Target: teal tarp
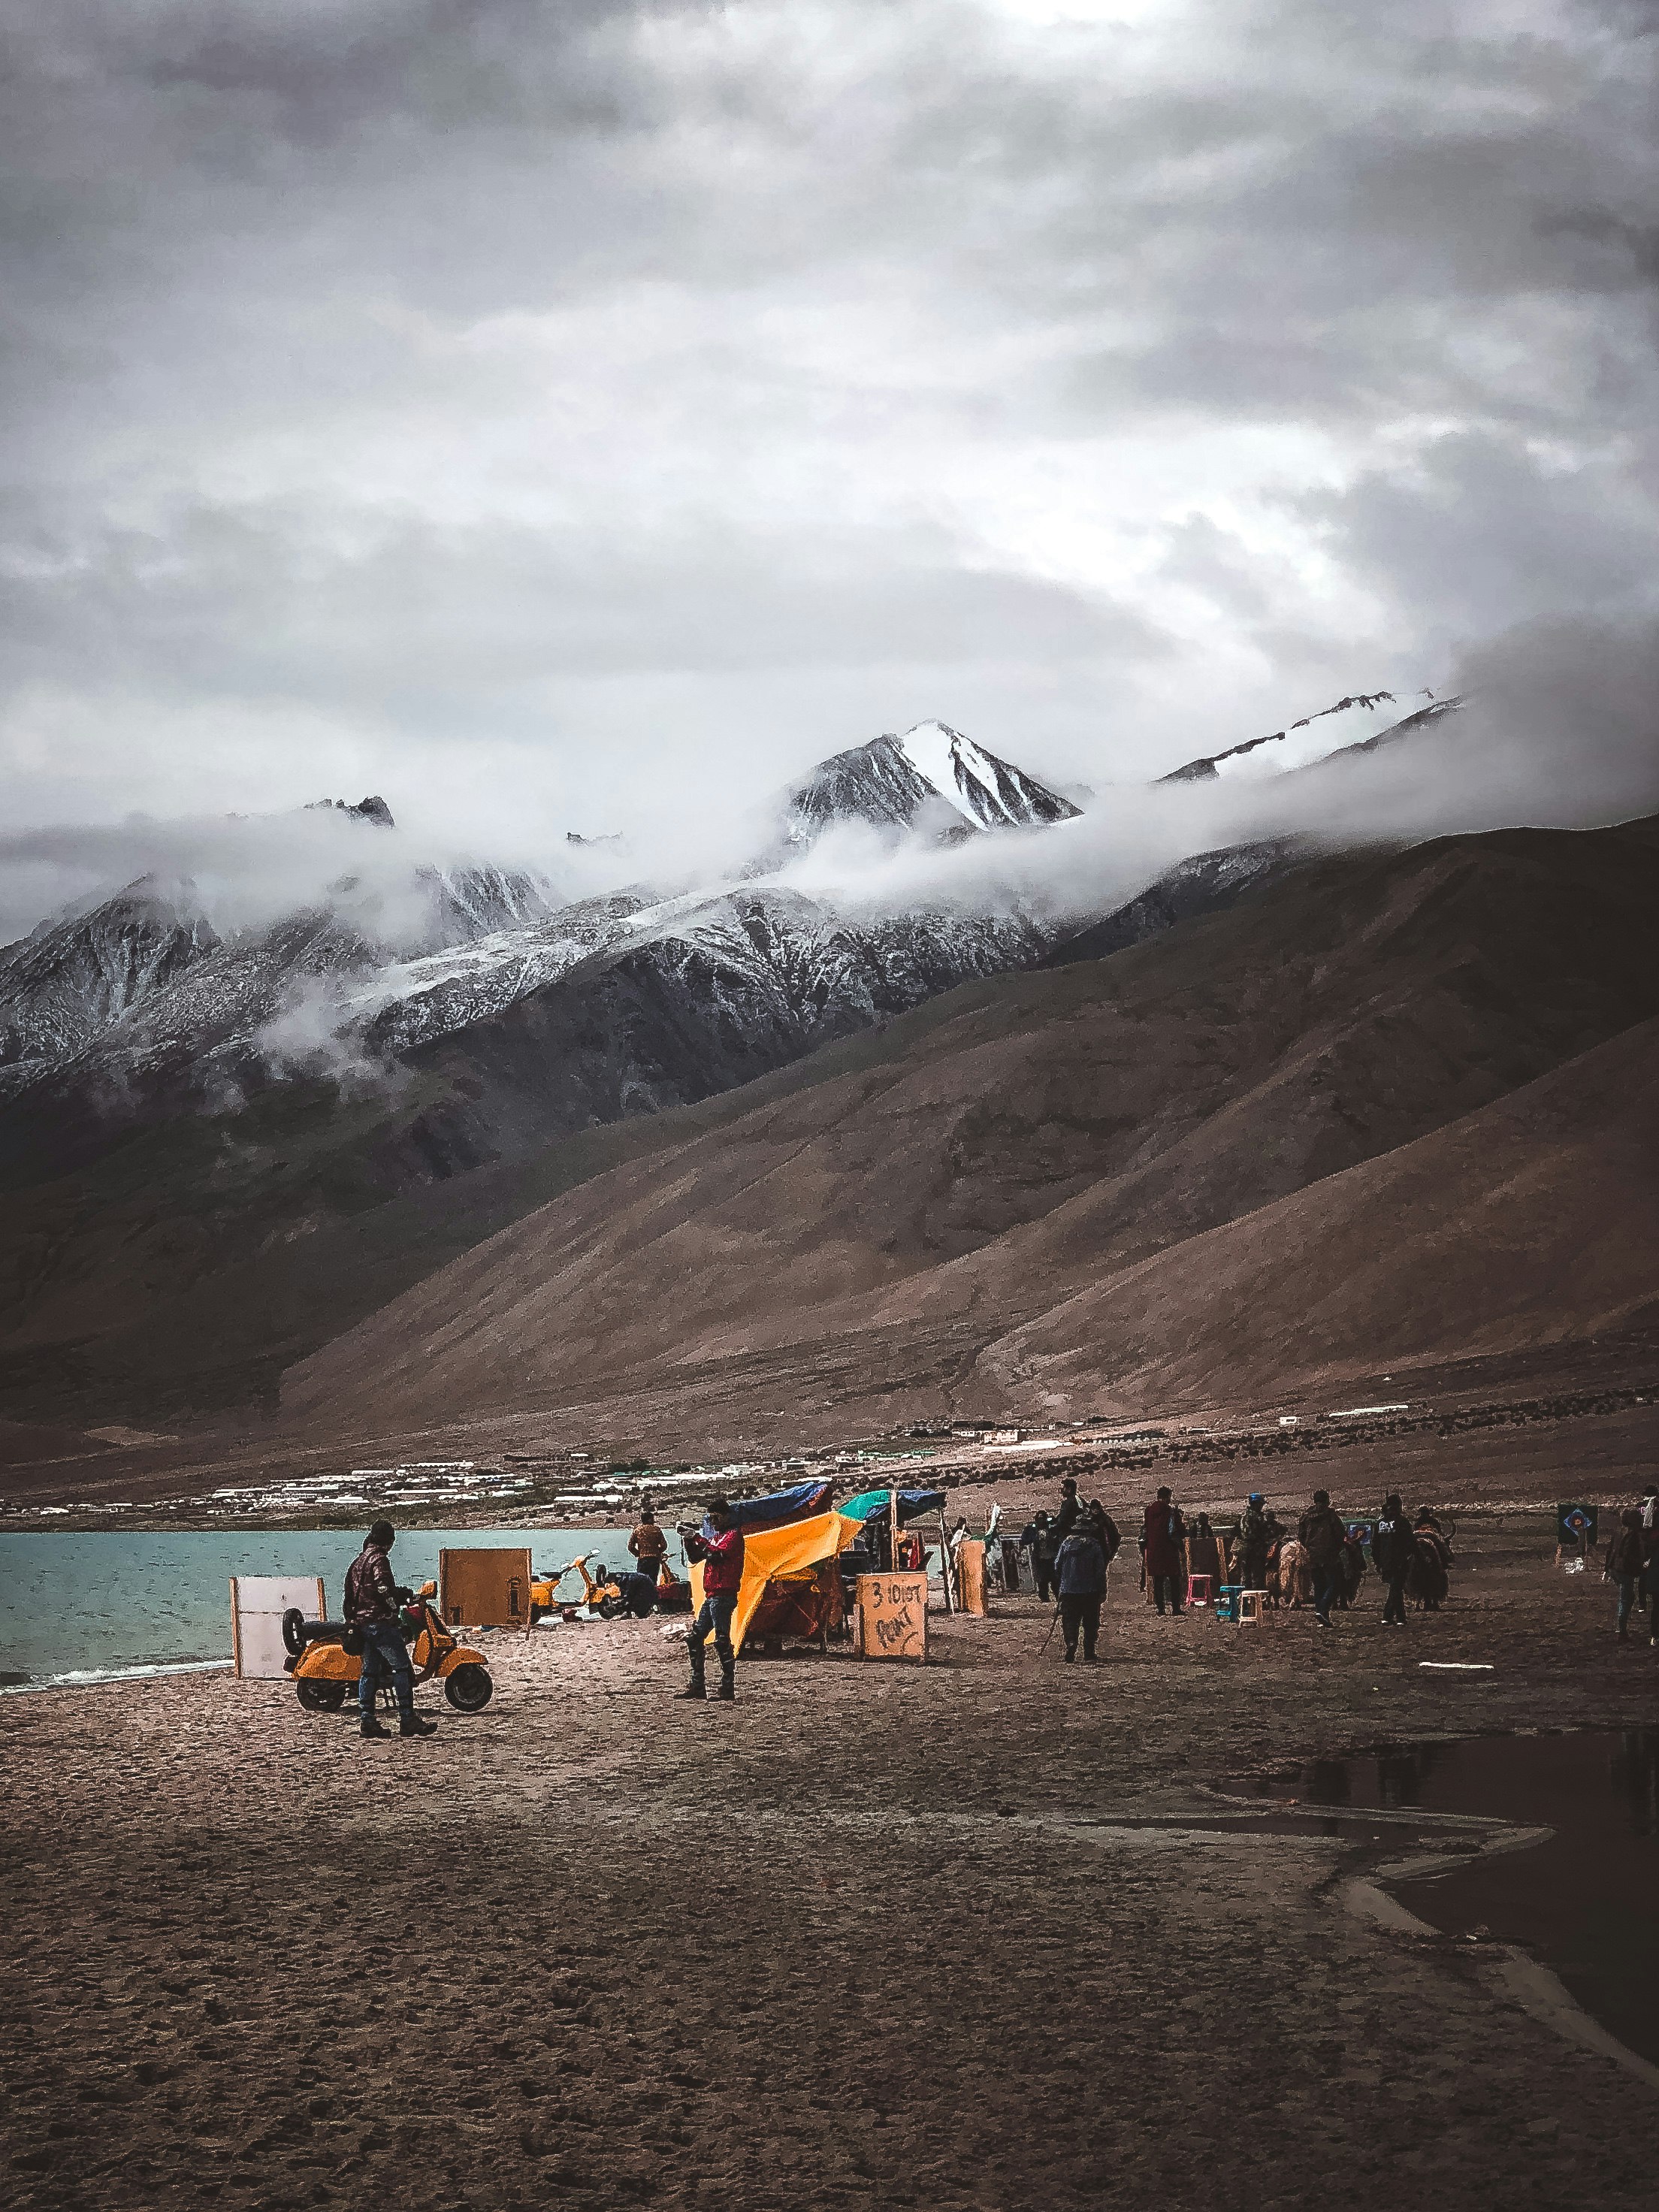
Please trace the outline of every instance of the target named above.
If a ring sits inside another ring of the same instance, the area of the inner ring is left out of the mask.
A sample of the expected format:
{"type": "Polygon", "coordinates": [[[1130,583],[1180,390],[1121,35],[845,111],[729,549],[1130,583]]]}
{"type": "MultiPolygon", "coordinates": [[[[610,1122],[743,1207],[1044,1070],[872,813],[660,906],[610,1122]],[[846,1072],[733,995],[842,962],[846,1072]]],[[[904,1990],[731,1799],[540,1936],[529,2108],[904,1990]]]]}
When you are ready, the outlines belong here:
{"type": "MultiPolygon", "coordinates": [[[[835,1508],[844,1516],[867,1523],[884,1519],[889,1510],[890,1490],[884,1488],[865,1492],[835,1508]]],[[[900,1525],[904,1526],[923,1515],[939,1511],[944,1506],[945,1492],[941,1489],[929,1490],[906,1489],[898,1491],[900,1525]]]]}

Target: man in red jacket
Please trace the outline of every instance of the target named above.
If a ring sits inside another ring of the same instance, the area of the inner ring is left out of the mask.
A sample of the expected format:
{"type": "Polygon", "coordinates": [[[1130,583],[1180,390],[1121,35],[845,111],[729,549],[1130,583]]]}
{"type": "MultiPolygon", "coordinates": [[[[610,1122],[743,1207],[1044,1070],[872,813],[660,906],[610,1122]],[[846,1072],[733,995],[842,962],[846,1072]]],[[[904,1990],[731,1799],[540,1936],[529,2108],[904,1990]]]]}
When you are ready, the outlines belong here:
{"type": "Polygon", "coordinates": [[[682,1698],[702,1700],[706,1696],[705,1645],[712,1632],[721,1668],[721,1681],[715,1696],[728,1702],[734,1698],[735,1655],[731,1638],[731,1626],[742,1581],[745,1539],[734,1525],[730,1503],[722,1496],[711,1500],[703,1531],[684,1538],[687,1559],[703,1563],[703,1602],[688,1639],[692,1678],[682,1698]]]}

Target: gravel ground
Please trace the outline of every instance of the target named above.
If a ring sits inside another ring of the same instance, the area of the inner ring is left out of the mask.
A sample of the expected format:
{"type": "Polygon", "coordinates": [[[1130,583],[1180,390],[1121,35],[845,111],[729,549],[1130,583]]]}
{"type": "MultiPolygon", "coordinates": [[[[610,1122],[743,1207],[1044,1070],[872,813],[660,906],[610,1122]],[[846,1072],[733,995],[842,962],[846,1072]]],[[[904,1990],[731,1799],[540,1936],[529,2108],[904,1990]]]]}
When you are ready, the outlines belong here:
{"type": "Polygon", "coordinates": [[[1653,2094],[1494,1995],[1463,1946],[1380,1929],[1343,1910],[1340,1881],[1372,1846],[1294,1836],[1097,1824],[1217,1810],[1207,1790],[1234,1774],[1391,1741],[1525,1728],[1616,1725],[1659,1717],[1659,1652],[1613,1642],[1609,1595],[1491,1536],[1455,1578],[1450,1609],[1384,1633],[1375,1582],[1328,1636],[1300,1614],[1258,1632],[1157,1619],[1115,1571],[1104,1666],[1064,1668],[1035,1600],[1009,1601],[991,1621],[934,1621],[935,1664],[900,1670],[839,1656],[744,1665],[736,1707],[677,1705],[683,1660],[653,1621],[489,1638],[498,1694],[482,1717],[440,1716],[435,1739],[362,1745],[350,1720],[306,1717],[287,1686],[189,1677],[0,1700],[7,1909],[6,2195],[17,2208],[266,2205],[526,2208],[563,2192],[608,2205],[1086,2207],[1132,2193],[1168,2204],[1469,2206],[1651,2205],[1653,2094]],[[1425,1674],[1425,1656],[1491,1660],[1491,1677],[1425,1674]]]}

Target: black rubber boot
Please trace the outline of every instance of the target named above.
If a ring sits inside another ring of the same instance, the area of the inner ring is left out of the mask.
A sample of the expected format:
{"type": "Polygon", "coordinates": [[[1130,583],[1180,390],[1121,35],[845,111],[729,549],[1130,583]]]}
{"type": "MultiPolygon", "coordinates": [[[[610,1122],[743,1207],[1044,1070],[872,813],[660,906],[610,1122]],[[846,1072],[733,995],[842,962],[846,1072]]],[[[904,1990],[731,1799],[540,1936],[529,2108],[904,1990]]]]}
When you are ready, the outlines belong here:
{"type": "Polygon", "coordinates": [[[390,1733],[375,1716],[371,1715],[362,1719],[360,1728],[361,1736],[365,1739],[389,1739],[390,1733]]]}
{"type": "Polygon", "coordinates": [[[703,1700],[707,1695],[705,1680],[702,1673],[693,1675],[689,1686],[678,1694],[681,1699],[703,1700]]]}
{"type": "Polygon", "coordinates": [[[728,1668],[723,1669],[720,1683],[715,1693],[716,1699],[722,1701],[733,1701],[735,1698],[734,1670],[728,1668]]]}
{"type": "Polygon", "coordinates": [[[398,1735],[404,1738],[429,1736],[437,1734],[437,1724],[411,1711],[399,1717],[398,1735]]]}

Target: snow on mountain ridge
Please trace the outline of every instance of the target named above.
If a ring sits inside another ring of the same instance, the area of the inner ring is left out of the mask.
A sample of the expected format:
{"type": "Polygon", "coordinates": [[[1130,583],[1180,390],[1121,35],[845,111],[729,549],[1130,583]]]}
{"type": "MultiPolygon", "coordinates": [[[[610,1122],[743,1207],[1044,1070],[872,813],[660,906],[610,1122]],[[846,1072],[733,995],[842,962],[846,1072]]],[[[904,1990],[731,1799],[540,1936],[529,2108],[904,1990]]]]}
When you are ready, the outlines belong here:
{"type": "Polygon", "coordinates": [[[969,836],[990,829],[1050,824],[1075,817],[1081,810],[1020,769],[937,720],[918,724],[902,737],[891,732],[821,762],[785,796],[787,844],[798,849],[836,822],[862,821],[885,829],[925,829],[929,815],[937,815],[945,836],[969,836]]]}
{"type": "Polygon", "coordinates": [[[1334,716],[1358,711],[1375,717],[1379,706],[1397,704],[1391,692],[1350,696],[1277,732],[1237,744],[1213,756],[1199,757],[1159,779],[1164,783],[1257,779],[1292,773],[1350,753],[1368,752],[1412,733],[1460,708],[1459,697],[1437,700],[1397,720],[1382,717],[1376,728],[1356,740],[1351,734],[1352,724],[1339,738],[1314,727],[1334,716]]]}
{"type": "Polygon", "coordinates": [[[1075,818],[1082,810],[1045,787],[1013,764],[1002,760],[942,721],[935,720],[921,722],[896,740],[902,754],[920,775],[977,827],[1024,826],[1075,818]]]}
{"type": "Polygon", "coordinates": [[[222,941],[183,884],[170,894],[152,878],[142,878],[98,905],[42,927],[0,957],[0,1064],[7,1092],[32,1079],[33,1073],[80,1051],[104,1030],[128,1018],[177,981],[186,969],[216,950],[222,941]]]}

